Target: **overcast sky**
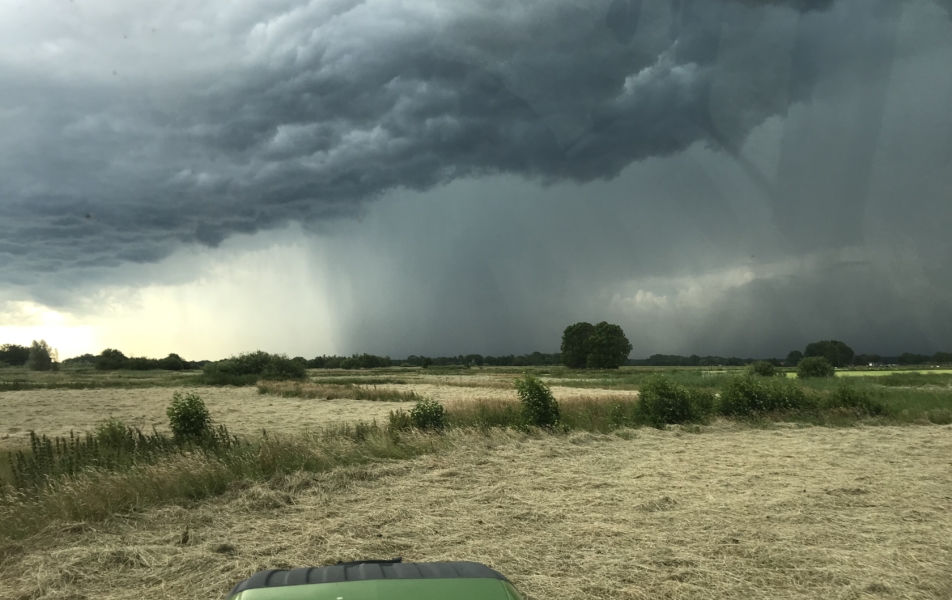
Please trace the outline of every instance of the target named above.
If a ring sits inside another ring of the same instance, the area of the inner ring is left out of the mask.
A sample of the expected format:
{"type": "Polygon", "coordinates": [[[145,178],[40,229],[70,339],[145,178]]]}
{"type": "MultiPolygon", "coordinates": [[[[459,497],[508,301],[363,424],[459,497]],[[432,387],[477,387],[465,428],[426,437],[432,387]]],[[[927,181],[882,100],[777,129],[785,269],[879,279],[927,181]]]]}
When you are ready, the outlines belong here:
{"type": "Polygon", "coordinates": [[[841,338],[859,352],[952,351],[952,0],[369,0],[150,2],[135,0],[0,0],[0,343],[46,338],[64,357],[115,346],[130,354],[218,358],[258,348],[295,355],[364,352],[392,355],[557,351],[564,326],[582,320],[622,324],[638,356],[659,353],[781,356],[816,339],[841,338]]]}

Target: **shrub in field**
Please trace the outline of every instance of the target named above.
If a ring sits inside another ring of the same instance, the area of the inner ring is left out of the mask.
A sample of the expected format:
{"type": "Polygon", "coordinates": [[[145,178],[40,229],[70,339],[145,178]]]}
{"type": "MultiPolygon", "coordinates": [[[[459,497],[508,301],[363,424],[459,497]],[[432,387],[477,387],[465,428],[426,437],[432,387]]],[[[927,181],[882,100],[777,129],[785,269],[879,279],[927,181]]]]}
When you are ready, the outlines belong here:
{"type": "Polygon", "coordinates": [[[202,399],[197,394],[191,393],[183,395],[179,392],[175,392],[171,403],[167,409],[166,413],[169,419],[170,427],[175,437],[180,440],[197,439],[207,436],[211,431],[211,420],[210,415],[202,399]]]}
{"type": "Polygon", "coordinates": [[[637,418],[638,404],[635,404],[635,411],[630,410],[630,405],[617,402],[610,405],[608,416],[608,422],[610,426],[614,428],[629,427],[635,424],[637,418]]]}
{"type": "Polygon", "coordinates": [[[272,380],[302,380],[306,378],[306,364],[290,359],[283,355],[270,354],[262,351],[250,352],[225,360],[205,365],[203,373],[205,383],[215,385],[250,385],[256,383],[259,379],[272,380]]]}
{"type": "Polygon", "coordinates": [[[674,382],[664,376],[658,376],[648,381],[641,387],[639,401],[635,410],[639,421],[658,427],[667,424],[676,424],[685,423],[702,419],[712,411],[713,396],[708,392],[685,387],[674,382]]]}
{"type": "Polygon", "coordinates": [[[772,377],[777,374],[777,370],[775,366],[769,362],[765,361],[756,361],[750,365],[749,372],[754,375],[765,377],[772,377]]]}
{"type": "Polygon", "coordinates": [[[261,373],[261,378],[267,380],[296,380],[305,379],[307,375],[306,368],[306,364],[299,363],[282,355],[271,355],[271,359],[261,373]]]}
{"type": "Polygon", "coordinates": [[[99,424],[96,429],[95,434],[95,439],[101,444],[113,448],[121,448],[128,445],[129,435],[129,428],[120,420],[115,418],[111,418],[99,424]]]}
{"type": "Polygon", "coordinates": [[[888,412],[886,405],[873,399],[868,392],[858,390],[845,383],[838,386],[831,394],[826,403],[826,408],[842,408],[849,409],[863,415],[877,416],[886,415],[888,412]]]}
{"type": "Polygon", "coordinates": [[[446,414],[443,405],[436,401],[426,398],[419,401],[410,411],[409,415],[414,427],[423,430],[441,430],[445,428],[446,422],[446,414]]]}
{"type": "Polygon", "coordinates": [[[523,378],[516,380],[515,385],[522,409],[522,413],[527,425],[548,428],[554,427],[560,421],[560,412],[559,405],[548,386],[534,376],[527,374],[523,378]]]}
{"type": "Polygon", "coordinates": [[[804,391],[795,384],[780,380],[766,382],[748,376],[734,378],[728,382],[722,393],[718,407],[720,413],[726,416],[749,416],[759,413],[766,413],[787,412],[801,410],[808,407],[809,402],[804,391]]]}
{"type": "Polygon", "coordinates": [[[825,358],[821,356],[815,356],[802,359],[797,366],[797,374],[799,378],[821,378],[832,377],[836,374],[833,365],[825,358]]]}

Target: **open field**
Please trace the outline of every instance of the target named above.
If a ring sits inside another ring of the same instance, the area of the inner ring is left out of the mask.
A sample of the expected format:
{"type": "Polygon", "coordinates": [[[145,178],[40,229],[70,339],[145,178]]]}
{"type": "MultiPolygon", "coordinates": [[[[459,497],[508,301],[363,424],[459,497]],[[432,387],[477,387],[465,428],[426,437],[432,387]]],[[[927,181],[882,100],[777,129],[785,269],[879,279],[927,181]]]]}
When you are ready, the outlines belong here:
{"type": "Polygon", "coordinates": [[[19,545],[6,547],[0,559],[0,598],[220,598],[236,581],[260,569],[326,564],[356,558],[402,556],[409,560],[470,559],[485,562],[507,573],[530,599],[709,598],[949,598],[952,591],[952,430],[949,426],[760,430],[722,425],[694,434],[646,429],[605,436],[586,434],[533,437],[512,433],[459,435],[448,451],[407,461],[338,470],[319,475],[301,474],[232,491],[214,501],[157,508],[96,524],[64,523],[19,545]],[[180,543],[187,525],[190,538],[180,543]]]}
{"type": "MultiPolygon", "coordinates": [[[[153,373],[155,387],[0,391],[0,451],[22,446],[30,429],[57,436],[90,429],[111,416],[143,428],[167,431],[165,408],[175,390],[200,393],[216,422],[249,439],[268,429],[268,444],[248,447],[222,463],[193,456],[172,456],[136,471],[84,475],[34,505],[0,507],[0,571],[0,599],[219,598],[238,580],[259,569],[329,564],[341,560],[403,556],[408,560],[470,559],[485,562],[507,573],[529,598],[951,598],[952,590],[952,393],[945,373],[849,379],[852,386],[894,409],[892,416],[778,423],[777,418],[738,423],[714,417],[706,426],[620,429],[605,436],[578,428],[566,434],[528,434],[510,430],[453,429],[443,435],[408,434],[397,444],[383,432],[365,440],[352,427],[344,437],[319,438],[321,427],[375,420],[384,425],[391,410],[411,408],[406,402],[290,397],[260,393],[256,387],[173,386],[179,374],[153,373]],[[809,426],[811,422],[848,425],[843,428],[809,426]]],[[[473,407],[514,405],[513,379],[526,369],[388,370],[364,372],[312,371],[304,387],[319,390],[392,390],[440,400],[459,422],[473,407]]],[[[661,371],[679,383],[718,392],[728,376],[687,369],[637,369],[584,373],[538,368],[566,410],[592,405],[609,407],[620,401],[635,402],[638,387],[661,371]]],[[[799,383],[814,394],[828,394],[843,382],[812,379],[799,383]]]]}
{"type": "MultiPolygon", "coordinates": [[[[368,402],[344,398],[312,399],[259,394],[255,387],[216,387],[206,386],[182,388],[163,387],[86,389],[41,389],[0,392],[0,448],[11,448],[25,445],[31,430],[51,435],[68,437],[71,430],[79,432],[92,430],[105,419],[112,417],[145,430],[167,431],[166,407],[175,391],[199,393],[217,421],[236,434],[256,434],[263,428],[270,431],[295,432],[310,430],[336,423],[374,420],[385,421],[391,410],[408,407],[403,402],[368,402]]],[[[419,383],[387,384],[378,387],[430,397],[441,402],[465,401],[474,398],[516,400],[509,376],[495,378],[486,376],[470,381],[470,386],[457,385],[459,378],[417,377],[419,383]]],[[[597,395],[631,397],[633,393],[614,390],[582,389],[553,387],[559,399],[597,395]]],[[[368,383],[376,378],[366,377],[368,383]]]]}
{"type": "Polygon", "coordinates": [[[79,390],[44,390],[0,392],[0,448],[13,448],[27,443],[30,429],[50,435],[69,436],[70,429],[79,432],[93,430],[103,420],[113,417],[148,431],[154,426],[161,431],[168,431],[168,421],[165,412],[174,391],[191,391],[200,394],[216,421],[226,425],[231,432],[246,435],[259,433],[262,428],[270,431],[295,432],[322,427],[332,423],[376,419],[385,421],[390,410],[407,406],[403,403],[358,401],[349,399],[313,400],[260,395],[254,387],[232,387],[162,388],[79,390]]]}

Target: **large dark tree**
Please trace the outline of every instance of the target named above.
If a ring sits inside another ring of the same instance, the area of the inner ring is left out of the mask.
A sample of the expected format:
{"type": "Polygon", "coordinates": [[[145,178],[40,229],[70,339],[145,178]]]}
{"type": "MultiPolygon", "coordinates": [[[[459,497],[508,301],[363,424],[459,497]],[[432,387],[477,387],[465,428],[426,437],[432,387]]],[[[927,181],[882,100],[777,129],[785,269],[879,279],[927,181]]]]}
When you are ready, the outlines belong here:
{"type": "Polygon", "coordinates": [[[589,351],[588,345],[589,339],[594,332],[595,328],[592,324],[585,322],[579,322],[566,328],[563,333],[561,348],[561,362],[569,368],[578,369],[586,368],[589,351]]]}
{"type": "Polygon", "coordinates": [[[845,367],[852,364],[854,355],[854,351],[843,342],[835,340],[825,340],[808,344],[804,352],[804,357],[824,357],[834,367],[845,367]]]}
{"type": "Polygon", "coordinates": [[[29,359],[31,348],[14,344],[5,344],[0,347],[0,362],[12,366],[23,366],[29,359]]]}
{"type": "Polygon", "coordinates": [[[621,327],[617,325],[601,322],[595,326],[593,332],[588,341],[589,352],[586,364],[587,368],[600,369],[616,369],[627,361],[628,356],[633,347],[625,335],[621,327]]]}

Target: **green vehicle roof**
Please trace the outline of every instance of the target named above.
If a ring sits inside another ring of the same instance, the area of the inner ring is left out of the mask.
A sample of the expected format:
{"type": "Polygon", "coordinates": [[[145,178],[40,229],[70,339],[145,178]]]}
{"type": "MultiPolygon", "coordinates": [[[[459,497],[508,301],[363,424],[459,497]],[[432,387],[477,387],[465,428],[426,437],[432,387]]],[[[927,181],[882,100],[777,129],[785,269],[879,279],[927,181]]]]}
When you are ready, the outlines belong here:
{"type": "Polygon", "coordinates": [[[369,580],[250,589],[232,596],[232,600],[522,600],[510,583],[496,579],[460,579],[369,580]]]}
{"type": "Polygon", "coordinates": [[[360,561],[323,567],[262,571],[236,585],[227,600],[521,600],[521,596],[502,574],[480,563],[461,561],[452,562],[404,563],[399,559],[384,561],[360,561]]]}

